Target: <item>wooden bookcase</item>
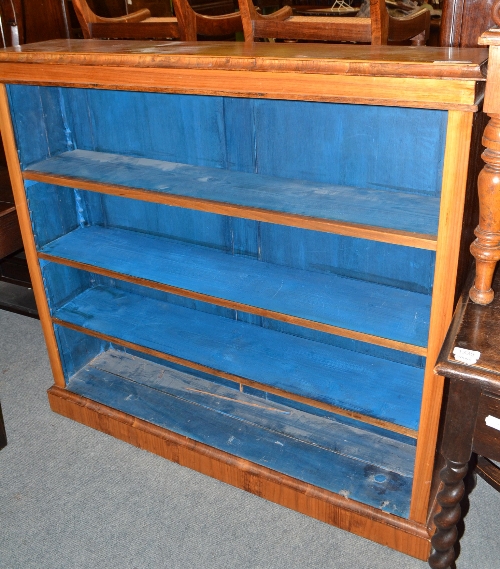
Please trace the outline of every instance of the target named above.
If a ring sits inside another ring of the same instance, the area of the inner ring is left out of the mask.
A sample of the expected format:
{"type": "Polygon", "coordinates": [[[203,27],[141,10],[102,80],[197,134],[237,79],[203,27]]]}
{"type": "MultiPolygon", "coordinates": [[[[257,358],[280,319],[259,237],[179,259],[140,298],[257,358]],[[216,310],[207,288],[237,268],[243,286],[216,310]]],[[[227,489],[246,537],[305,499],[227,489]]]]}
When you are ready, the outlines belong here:
{"type": "Polygon", "coordinates": [[[429,552],[428,514],[433,501],[431,490],[443,383],[432,370],[453,311],[455,292],[469,259],[466,249],[472,238],[477,151],[470,143],[484,127],[478,109],[484,89],[486,50],[418,49],[310,44],[160,44],[117,42],[54,41],[0,53],[1,127],[25,245],[55,380],[48,397],[54,411],[263,497],[425,560],[429,552]]]}

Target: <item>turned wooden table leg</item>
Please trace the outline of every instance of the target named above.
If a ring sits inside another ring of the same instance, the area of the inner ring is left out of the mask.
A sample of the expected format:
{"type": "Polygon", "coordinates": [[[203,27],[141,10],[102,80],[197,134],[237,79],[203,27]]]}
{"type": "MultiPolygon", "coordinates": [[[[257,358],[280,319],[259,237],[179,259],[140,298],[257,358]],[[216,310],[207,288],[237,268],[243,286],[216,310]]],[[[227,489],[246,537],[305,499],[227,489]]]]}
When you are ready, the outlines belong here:
{"type": "Polygon", "coordinates": [[[471,252],[476,259],[476,275],[474,284],[470,291],[470,297],[473,302],[483,305],[487,305],[493,300],[494,294],[491,285],[497,261],[500,260],[500,115],[490,115],[491,119],[486,127],[483,138],[483,145],[487,148],[481,156],[486,163],[479,175],[478,182],[479,204],[479,224],[475,231],[476,239],[471,246],[471,252]]]}
{"type": "Polygon", "coordinates": [[[434,550],[429,559],[429,564],[432,569],[451,569],[451,565],[455,559],[455,552],[454,547],[458,537],[457,526],[461,516],[460,502],[465,492],[465,486],[463,480],[468,470],[468,463],[457,463],[447,459],[445,467],[441,470],[440,475],[441,480],[444,484],[442,490],[438,493],[437,500],[442,509],[434,518],[434,522],[436,526],[437,530],[431,541],[434,550]]]}
{"type": "Polygon", "coordinates": [[[439,472],[442,485],[437,496],[437,501],[442,510],[434,516],[434,523],[436,527],[436,532],[431,541],[434,550],[429,558],[429,564],[432,569],[451,569],[451,565],[455,559],[454,547],[457,541],[458,535],[456,526],[461,516],[460,502],[465,492],[465,486],[463,480],[468,470],[468,465],[472,452],[474,431],[479,400],[480,390],[477,386],[469,384],[463,381],[451,379],[447,404],[441,452],[446,461],[444,468],[439,472]]]}

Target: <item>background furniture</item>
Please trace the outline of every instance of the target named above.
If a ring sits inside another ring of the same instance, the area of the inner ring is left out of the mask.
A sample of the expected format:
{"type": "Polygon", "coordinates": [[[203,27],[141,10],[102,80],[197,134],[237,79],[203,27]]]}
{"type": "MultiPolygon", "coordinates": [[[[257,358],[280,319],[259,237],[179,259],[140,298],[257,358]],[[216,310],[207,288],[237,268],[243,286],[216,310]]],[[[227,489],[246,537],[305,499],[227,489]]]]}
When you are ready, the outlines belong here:
{"type": "Polygon", "coordinates": [[[402,42],[410,39],[413,45],[424,45],[429,34],[430,24],[430,12],[424,8],[416,13],[399,18],[395,18],[389,15],[384,1],[376,0],[370,0],[371,18],[325,18],[321,16],[293,16],[291,7],[285,6],[269,15],[260,14],[256,9],[252,0],[239,0],[240,10],[243,23],[243,28],[246,42],[251,42],[258,38],[292,39],[305,40],[340,41],[370,43],[374,45],[382,45],[391,42],[402,42]]]}
{"type": "Polygon", "coordinates": [[[482,33],[491,28],[495,24],[491,15],[492,7],[496,0],[444,0],[442,4],[442,14],[440,30],[439,43],[442,46],[457,47],[474,47],[478,46],[478,40],[482,33]]]}
{"type": "Polygon", "coordinates": [[[69,41],[0,52],[0,116],[12,182],[56,385],[49,390],[53,410],[263,497],[425,560],[431,544],[427,521],[434,491],[433,470],[443,381],[432,370],[453,311],[455,289],[462,286],[462,258],[468,255],[474,208],[463,205],[476,190],[476,158],[469,145],[483,126],[476,112],[484,80],[485,50],[412,49],[353,46],[224,43],[166,44],[155,48],[145,42],[69,41]]]}
{"type": "MultiPolygon", "coordinates": [[[[500,490],[500,470],[490,459],[500,461],[500,355],[498,349],[500,337],[500,300],[498,296],[489,306],[480,306],[470,301],[467,288],[459,303],[436,366],[436,372],[449,378],[448,404],[446,409],[444,433],[441,452],[446,462],[440,476],[444,486],[436,498],[442,509],[434,518],[437,531],[431,540],[435,550],[428,562],[433,569],[450,568],[455,557],[454,547],[457,537],[456,525],[460,518],[460,501],[464,494],[464,479],[469,467],[469,461],[473,452],[479,454],[476,471],[494,487],[500,490]]],[[[495,279],[497,290],[500,285],[500,272],[495,279]]]]}
{"type": "Polygon", "coordinates": [[[500,258],[500,183],[498,177],[498,172],[500,168],[500,146],[498,142],[500,135],[500,102],[498,94],[500,85],[500,3],[498,0],[492,9],[492,16],[497,26],[482,35],[479,41],[480,45],[489,45],[489,75],[490,79],[485,94],[484,111],[490,118],[481,141],[486,148],[482,155],[485,165],[480,174],[478,181],[479,207],[479,224],[475,231],[476,239],[471,246],[471,252],[476,260],[476,276],[470,291],[470,297],[476,303],[485,305],[490,303],[494,296],[491,285],[495,269],[500,258]]]}
{"type": "Polygon", "coordinates": [[[207,37],[214,36],[228,36],[242,30],[241,17],[236,13],[223,15],[215,16],[209,16],[196,13],[191,7],[187,0],[173,0],[176,17],[151,17],[149,10],[144,9],[119,17],[106,18],[98,16],[91,10],[86,0],[73,0],[73,5],[85,38],[140,39],[181,39],[185,41],[196,41],[199,35],[207,37]]]}

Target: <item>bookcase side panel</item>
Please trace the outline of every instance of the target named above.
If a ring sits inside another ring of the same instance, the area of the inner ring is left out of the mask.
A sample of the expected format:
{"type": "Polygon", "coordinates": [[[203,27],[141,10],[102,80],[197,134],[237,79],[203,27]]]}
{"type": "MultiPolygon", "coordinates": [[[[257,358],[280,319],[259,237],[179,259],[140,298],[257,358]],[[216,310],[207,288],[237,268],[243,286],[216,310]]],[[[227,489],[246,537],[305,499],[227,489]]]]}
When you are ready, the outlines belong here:
{"type": "Polygon", "coordinates": [[[50,319],[50,313],[45,293],[32,230],[29,211],[21,170],[19,153],[16,144],[16,137],[13,116],[14,111],[10,108],[7,88],[3,83],[0,87],[0,126],[11,183],[16,205],[16,209],[20,226],[33,289],[43,331],[55,384],[60,387],[65,386],[64,375],[54,332],[50,319]]]}

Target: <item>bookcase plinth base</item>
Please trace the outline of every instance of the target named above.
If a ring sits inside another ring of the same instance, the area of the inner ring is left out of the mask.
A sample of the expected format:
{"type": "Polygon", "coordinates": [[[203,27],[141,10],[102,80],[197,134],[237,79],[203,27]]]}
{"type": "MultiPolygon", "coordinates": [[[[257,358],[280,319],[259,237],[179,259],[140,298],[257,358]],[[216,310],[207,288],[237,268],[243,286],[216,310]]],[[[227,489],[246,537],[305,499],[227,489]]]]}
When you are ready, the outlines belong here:
{"type": "Polygon", "coordinates": [[[430,553],[430,538],[426,527],[351,500],[203,444],[86,398],[54,385],[47,391],[51,410],[59,414],[187,467],[251,493],[319,520],[425,561],[430,553]]]}

